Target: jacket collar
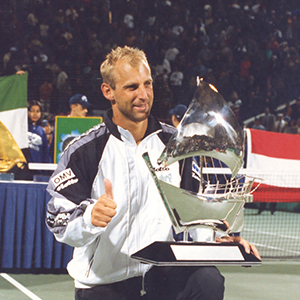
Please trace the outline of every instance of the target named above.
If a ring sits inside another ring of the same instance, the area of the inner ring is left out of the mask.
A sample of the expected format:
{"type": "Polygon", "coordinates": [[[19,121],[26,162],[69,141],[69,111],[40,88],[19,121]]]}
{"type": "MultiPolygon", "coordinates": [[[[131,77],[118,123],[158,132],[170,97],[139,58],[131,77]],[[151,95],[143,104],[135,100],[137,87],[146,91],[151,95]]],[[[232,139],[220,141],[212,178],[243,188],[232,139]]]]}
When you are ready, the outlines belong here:
{"type": "MultiPolygon", "coordinates": [[[[120,140],[121,140],[121,135],[116,124],[112,122],[113,113],[112,109],[109,109],[105,114],[103,118],[104,120],[104,122],[107,126],[109,130],[114,136],[120,140]]],[[[157,119],[155,119],[151,114],[148,118],[148,126],[145,135],[143,139],[154,132],[155,132],[162,129],[161,125],[157,119]]]]}

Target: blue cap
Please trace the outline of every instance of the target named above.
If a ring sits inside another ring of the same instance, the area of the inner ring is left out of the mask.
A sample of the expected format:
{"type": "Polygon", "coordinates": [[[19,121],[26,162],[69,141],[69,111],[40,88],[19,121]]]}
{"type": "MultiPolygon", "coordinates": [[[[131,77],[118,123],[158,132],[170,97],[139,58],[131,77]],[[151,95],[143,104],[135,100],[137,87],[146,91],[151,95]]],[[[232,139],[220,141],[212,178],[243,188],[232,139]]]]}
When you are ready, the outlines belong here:
{"type": "Polygon", "coordinates": [[[69,102],[70,106],[72,104],[77,104],[77,103],[81,105],[85,108],[89,108],[91,105],[88,101],[87,97],[85,95],[81,94],[77,94],[73,95],[70,99],[69,102]]]}
{"type": "Polygon", "coordinates": [[[44,119],[42,122],[42,125],[40,126],[45,127],[51,124],[50,123],[48,120],[44,119]]]}
{"type": "Polygon", "coordinates": [[[169,111],[169,112],[171,115],[175,115],[175,117],[176,117],[178,121],[182,121],[181,120],[183,117],[187,109],[187,106],[180,104],[178,105],[174,108],[169,111]]]}

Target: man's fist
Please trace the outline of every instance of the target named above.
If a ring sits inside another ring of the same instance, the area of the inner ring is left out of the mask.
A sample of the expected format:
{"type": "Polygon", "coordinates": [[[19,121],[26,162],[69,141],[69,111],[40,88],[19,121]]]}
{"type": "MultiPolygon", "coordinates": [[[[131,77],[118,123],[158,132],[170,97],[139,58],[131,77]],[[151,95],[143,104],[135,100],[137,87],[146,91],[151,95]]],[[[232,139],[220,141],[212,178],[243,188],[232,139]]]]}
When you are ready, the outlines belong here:
{"type": "Polygon", "coordinates": [[[91,221],[94,226],[101,227],[106,227],[108,224],[116,214],[116,209],[117,205],[116,204],[113,200],[113,196],[112,185],[109,179],[105,178],[104,181],[105,193],[99,197],[92,211],[91,216],[91,221]]]}

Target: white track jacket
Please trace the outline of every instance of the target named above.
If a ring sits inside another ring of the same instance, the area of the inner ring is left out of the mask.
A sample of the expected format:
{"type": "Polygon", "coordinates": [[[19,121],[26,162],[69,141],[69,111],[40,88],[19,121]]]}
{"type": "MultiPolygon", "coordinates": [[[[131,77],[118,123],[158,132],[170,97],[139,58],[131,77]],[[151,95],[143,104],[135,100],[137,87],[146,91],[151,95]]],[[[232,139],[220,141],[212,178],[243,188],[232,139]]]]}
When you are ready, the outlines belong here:
{"type": "Polygon", "coordinates": [[[137,145],[131,133],[115,125],[111,119],[112,114],[110,110],[104,118],[104,123],[94,127],[86,133],[72,141],[65,150],[51,178],[47,189],[52,197],[47,206],[47,226],[53,233],[58,241],[75,247],[73,257],[67,267],[68,272],[75,280],[75,288],[86,288],[101,284],[106,284],[145,274],[150,266],[129,258],[132,254],[155,241],[173,241],[172,235],[171,222],[142,156],[143,152],[148,152],[159,179],[180,187],[179,163],[175,163],[165,168],[157,164],[157,160],[175,129],[168,125],[160,123],[150,116],[148,128],[145,136],[141,143],[137,145]],[[94,227],[91,223],[91,212],[95,202],[104,192],[104,178],[108,178],[112,182],[114,199],[117,204],[117,213],[106,228],[94,227]]]}

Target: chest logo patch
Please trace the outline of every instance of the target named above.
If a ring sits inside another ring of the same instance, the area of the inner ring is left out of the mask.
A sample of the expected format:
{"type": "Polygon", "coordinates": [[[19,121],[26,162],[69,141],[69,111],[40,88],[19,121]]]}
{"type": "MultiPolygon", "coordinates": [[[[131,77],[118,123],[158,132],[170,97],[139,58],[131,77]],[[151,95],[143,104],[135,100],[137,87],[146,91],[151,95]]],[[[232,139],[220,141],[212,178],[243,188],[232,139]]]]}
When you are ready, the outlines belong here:
{"type": "Polygon", "coordinates": [[[71,169],[72,168],[69,168],[62,171],[55,176],[51,179],[52,182],[55,186],[56,187],[69,180],[74,178],[75,176],[75,175],[71,169]]]}

